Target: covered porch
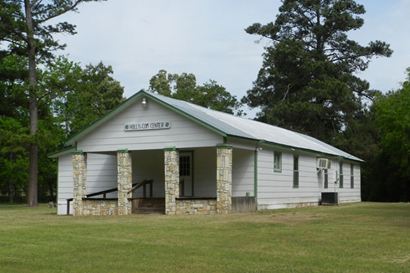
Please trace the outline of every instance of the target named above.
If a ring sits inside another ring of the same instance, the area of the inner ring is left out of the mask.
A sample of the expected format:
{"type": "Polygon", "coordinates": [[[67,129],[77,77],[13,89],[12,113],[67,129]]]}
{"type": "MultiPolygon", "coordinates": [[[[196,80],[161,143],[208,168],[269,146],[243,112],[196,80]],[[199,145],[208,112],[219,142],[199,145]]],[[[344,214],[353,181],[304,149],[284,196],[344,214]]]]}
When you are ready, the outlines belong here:
{"type": "MultiPolygon", "coordinates": [[[[77,151],[72,157],[74,183],[72,205],[72,215],[126,215],[134,213],[155,211],[164,213],[168,215],[183,214],[226,214],[232,212],[233,147],[223,144],[213,147],[205,147],[189,149],[178,149],[172,147],[161,150],[140,150],[136,151],[120,150],[114,153],[110,152],[104,153],[113,157],[112,162],[116,163],[116,179],[110,192],[87,193],[87,153],[77,151]]],[[[253,155],[250,151],[249,156],[253,155]]]]}

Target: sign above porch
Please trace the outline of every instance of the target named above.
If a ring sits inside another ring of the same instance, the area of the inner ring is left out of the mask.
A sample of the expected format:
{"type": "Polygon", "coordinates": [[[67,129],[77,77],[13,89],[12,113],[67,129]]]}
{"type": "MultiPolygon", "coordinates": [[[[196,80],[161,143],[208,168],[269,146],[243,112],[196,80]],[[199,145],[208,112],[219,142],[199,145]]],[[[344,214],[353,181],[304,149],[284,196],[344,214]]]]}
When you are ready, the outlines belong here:
{"type": "Polygon", "coordinates": [[[138,131],[153,130],[170,129],[171,127],[171,123],[168,121],[156,121],[154,122],[134,122],[126,123],[124,126],[124,131],[138,131]]]}

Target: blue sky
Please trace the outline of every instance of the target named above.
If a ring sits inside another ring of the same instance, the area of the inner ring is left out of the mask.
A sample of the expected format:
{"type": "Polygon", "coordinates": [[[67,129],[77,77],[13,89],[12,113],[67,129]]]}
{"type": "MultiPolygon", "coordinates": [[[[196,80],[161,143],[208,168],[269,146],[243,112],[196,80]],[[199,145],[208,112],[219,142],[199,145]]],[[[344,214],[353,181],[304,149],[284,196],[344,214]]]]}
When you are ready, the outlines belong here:
{"type": "MultiPolygon", "coordinates": [[[[63,53],[70,58],[83,64],[102,62],[113,66],[114,76],[125,88],[125,96],[128,97],[140,89],[148,87],[149,79],[161,69],[174,73],[188,72],[196,74],[199,84],[212,79],[223,85],[233,94],[240,98],[250,89],[262,62],[263,47],[267,45],[267,41],[256,42],[258,37],[246,34],[244,28],[255,22],[267,23],[274,20],[281,1],[276,0],[140,0],[109,0],[105,2],[80,5],[79,13],[68,14],[62,18],[77,25],[78,34],[73,36],[59,36],[60,40],[68,45],[63,53]]],[[[392,58],[379,58],[372,61],[368,70],[358,75],[369,81],[372,88],[387,91],[398,87],[405,77],[405,69],[410,66],[410,37],[408,27],[410,23],[410,0],[359,0],[366,8],[367,12],[364,16],[365,24],[363,28],[350,34],[350,36],[364,45],[372,40],[382,40],[390,43],[394,52],[392,58]]]]}

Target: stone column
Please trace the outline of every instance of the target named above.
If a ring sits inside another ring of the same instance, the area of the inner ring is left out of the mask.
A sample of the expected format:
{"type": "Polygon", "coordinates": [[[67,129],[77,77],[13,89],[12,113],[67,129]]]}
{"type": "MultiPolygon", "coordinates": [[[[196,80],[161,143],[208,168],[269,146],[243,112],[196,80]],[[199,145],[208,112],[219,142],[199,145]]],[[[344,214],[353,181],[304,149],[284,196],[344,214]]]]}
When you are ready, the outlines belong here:
{"type": "Polygon", "coordinates": [[[86,154],[79,151],[72,154],[73,177],[74,186],[73,189],[73,200],[72,204],[73,210],[73,216],[79,216],[83,215],[83,200],[86,196],[86,175],[87,171],[86,164],[86,154]]]}
{"type": "Polygon", "coordinates": [[[170,148],[166,148],[164,151],[164,160],[165,182],[165,214],[170,215],[176,214],[176,198],[179,197],[179,156],[178,152],[175,147],[170,148]]]}
{"type": "Polygon", "coordinates": [[[132,187],[132,162],[130,153],[126,150],[119,150],[117,153],[117,172],[118,194],[118,215],[127,215],[131,214],[132,208],[131,202],[129,199],[133,193],[129,193],[132,187]]]}
{"type": "Polygon", "coordinates": [[[217,213],[222,214],[227,214],[231,212],[231,208],[232,200],[231,201],[232,193],[232,147],[225,145],[217,146],[217,164],[216,175],[217,197],[217,201],[216,205],[217,213]]]}

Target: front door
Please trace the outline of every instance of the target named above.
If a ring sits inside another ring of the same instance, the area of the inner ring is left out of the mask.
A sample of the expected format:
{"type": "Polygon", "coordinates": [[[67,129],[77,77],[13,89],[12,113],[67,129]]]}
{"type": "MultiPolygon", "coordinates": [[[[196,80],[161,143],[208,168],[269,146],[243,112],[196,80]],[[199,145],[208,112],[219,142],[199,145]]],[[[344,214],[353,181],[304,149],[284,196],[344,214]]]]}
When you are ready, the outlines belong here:
{"type": "Polygon", "coordinates": [[[193,196],[194,192],[193,181],[193,152],[180,152],[179,155],[179,162],[180,184],[180,196],[183,197],[193,196]]]}

